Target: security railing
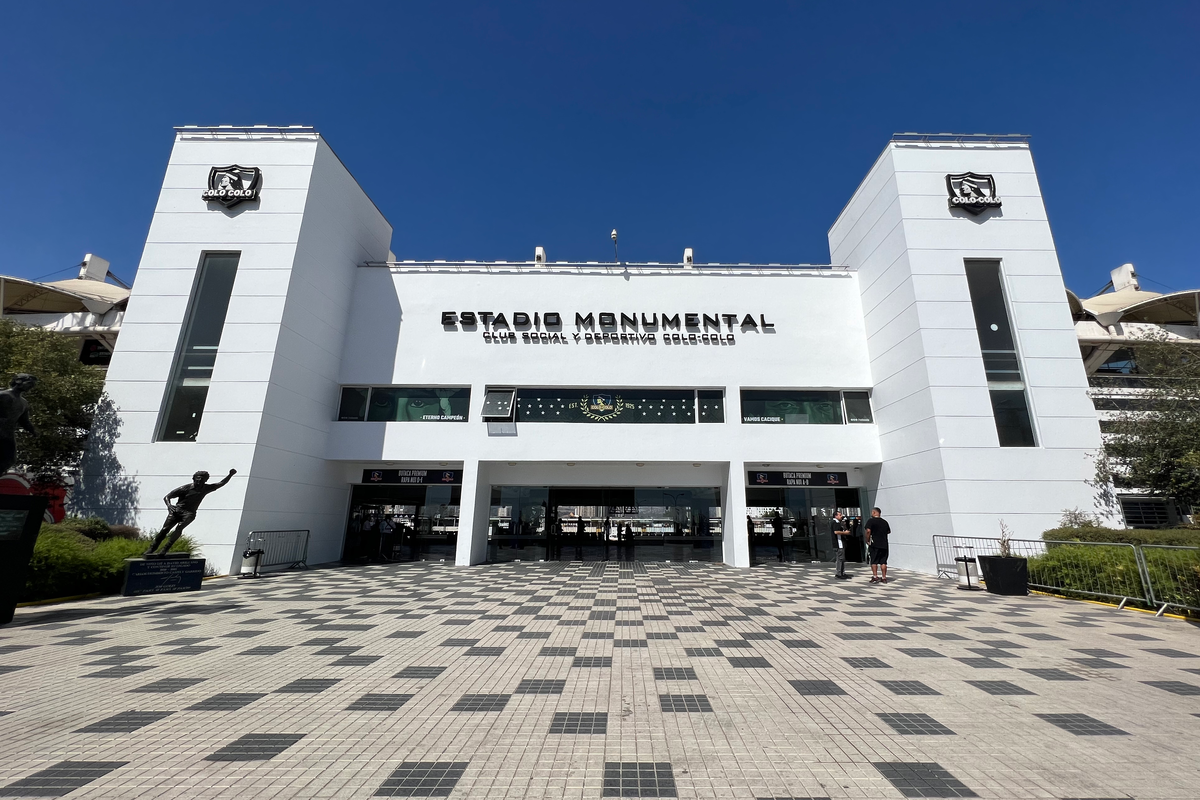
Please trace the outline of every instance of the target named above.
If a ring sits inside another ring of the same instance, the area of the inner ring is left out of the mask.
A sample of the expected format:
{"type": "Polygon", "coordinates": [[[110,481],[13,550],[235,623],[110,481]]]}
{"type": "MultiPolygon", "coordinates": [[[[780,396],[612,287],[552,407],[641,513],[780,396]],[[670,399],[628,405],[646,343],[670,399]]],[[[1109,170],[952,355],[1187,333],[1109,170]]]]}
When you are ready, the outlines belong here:
{"type": "Polygon", "coordinates": [[[309,530],[277,530],[273,531],[249,531],[246,550],[263,550],[258,564],[258,568],[285,565],[289,568],[307,568],[306,560],[309,537],[309,530]]]}
{"type": "Polygon", "coordinates": [[[1157,615],[1161,616],[1167,608],[1178,608],[1200,613],[1200,547],[1156,545],[1140,545],[1139,550],[1143,560],[1143,567],[1148,577],[1151,603],[1158,608],[1157,615]]]}
{"type": "MultiPolygon", "coordinates": [[[[1069,597],[1100,598],[1118,601],[1120,607],[1134,603],[1156,610],[1160,617],[1169,607],[1200,613],[1200,547],[1069,541],[1009,540],[1010,554],[1027,559],[1030,589],[1069,597]]],[[[957,577],[956,556],[974,557],[1000,554],[1000,542],[998,538],[933,536],[938,576],[957,577]]]]}

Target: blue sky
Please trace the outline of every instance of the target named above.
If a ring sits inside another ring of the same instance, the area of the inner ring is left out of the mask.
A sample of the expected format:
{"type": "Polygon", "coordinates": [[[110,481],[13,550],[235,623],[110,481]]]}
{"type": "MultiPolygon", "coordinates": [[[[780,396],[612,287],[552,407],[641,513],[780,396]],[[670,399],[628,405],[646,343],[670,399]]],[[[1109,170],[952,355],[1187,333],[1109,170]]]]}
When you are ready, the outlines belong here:
{"type": "Polygon", "coordinates": [[[0,15],[6,45],[0,52],[0,146],[6,168],[0,200],[0,275],[67,277],[86,251],[101,254],[125,280],[135,273],[171,145],[172,126],[186,124],[311,124],[321,131],[395,227],[393,250],[401,259],[528,259],[540,243],[554,261],[611,259],[610,229],[620,228],[622,260],[678,261],[688,245],[700,261],[826,263],[828,228],[893,131],[1029,133],[1068,286],[1087,295],[1101,288],[1111,267],[1133,260],[1149,289],[1200,287],[1196,188],[1199,184],[1200,4],[1189,3],[672,3],[647,3],[86,3],[7,3],[0,15]]]}

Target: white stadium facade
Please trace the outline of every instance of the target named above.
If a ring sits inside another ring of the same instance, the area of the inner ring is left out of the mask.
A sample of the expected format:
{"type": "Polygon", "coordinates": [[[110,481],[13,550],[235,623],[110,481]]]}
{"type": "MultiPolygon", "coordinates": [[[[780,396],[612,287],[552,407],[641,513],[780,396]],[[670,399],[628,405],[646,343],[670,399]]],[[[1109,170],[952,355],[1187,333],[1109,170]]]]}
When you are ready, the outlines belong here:
{"type": "MultiPolygon", "coordinates": [[[[318,132],[306,127],[180,127],[107,374],[106,389],[120,414],[119,475],[82,475],[82,480],[124,480],[136,488],[137,523],[150,530],[162,523],[164,495],[202,468],[217,477],[239,470],[229,487],[209,496],[189,532],[218,571],[237,570],[250,530],[310,530],[308,562],[445,558],[463,566],[495,561],[588,558],[722,562],[743,567],[775,553],[780,532],[792,560],[829,558],[829,519],[837,508],[855,518],[879,505],[892,525],[892,565],[933,572],[932,534],[996,536],[1001,520],[1018,536],[1036,537],[1069,508],[1093,508],[1091,454],[1101,445],[1099,415],[1089,394],[1089,373],[1111,360],[1095,351],[1085,365],[1078,325],[1113,354],[1121,321],[1066,292],[1029,145],[1023,137],[896,136],[888,143],[829,230],[830,265],[699,264],[687,250],[680,264],[551,261],[540,247],[530,262],[398,260],[390,251],[392,227],[318,132]]],[[[1181,336],[1196,338],[1195,308],[1172,316],[1181,336]]]]}

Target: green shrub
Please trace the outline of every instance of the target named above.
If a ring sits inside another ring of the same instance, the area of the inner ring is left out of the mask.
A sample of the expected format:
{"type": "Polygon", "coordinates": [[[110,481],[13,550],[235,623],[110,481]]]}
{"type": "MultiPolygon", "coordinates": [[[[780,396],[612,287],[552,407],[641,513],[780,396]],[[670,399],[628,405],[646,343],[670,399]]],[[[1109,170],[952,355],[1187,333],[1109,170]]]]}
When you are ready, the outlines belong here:
{"type": "Polygon", "coordinates": [[[1155,600],[1159,603],[1169,603],[1200,608],[1200,551],[1190,550],[1173,550],[1149,548],[1143,550],[1146,567],[1155,593],[1155,600]]]}
{"type": "MultiPolygon", "coordinates": [[[[119,592],[124,578],[124,559],[141,555],[149,545],[150,539],[110,537],[98,541],[80,532],[74,524],[45,525],[41,528],[28,569],[23,602],[87,594],[119,592]]],[[[196,544],[184,535],[172,546],[172,552],[195,552],[196,544]]]]}
{"type": "Polygon", "coordinates": [[[97,541],[110,537],[110,529],[108,523],[97,517],[84,518],[68,517],[55,526],[61,529],[73,531],[97,541]]]}
{"type": "MultiPolygon", "coordinates": [[[[1046,531],[1042,536],[1045,541],[1078,542],[1082,544],[1050,544],[1044,554],[1029,559],[1029,582],[1068,596],[1101,599],[1098,594],[1120,597],[1149,597],[1132,547],[1099,547],[1081,543],[1122,544],[1141,545],[1146,570],[1158,604],[1169,603],[1184,606],[1200,607],[1200,550],[1158,548],[1153,545],[1180,547],[1200,547],[1200,531],[1192,529],[1127,530],[1085,526],[1046,531]]],[[[1149,607],[1149,603],[1137,603],[1149,607]]]]}
{"type": "Polygon", "coordinates": [[[1166,529],[1117,529],[1102,527],[1082,526],[1084,527],[1062,527],[1046,531],[1042,535],[1043,541],[1072,541],[1118,543],[1193,546],[1200,546],[1200,530],[1184,528],[1166,529]]]}
{"type": "Polygon", "coordinates": [[[1143,583],[1138,568],[1135,554],[1132,548],[1095,547],[1083,545],[1050,545],[1044,554],[1030,558],[1028,564],[1030,584],[1046,587],[1075,596],[1103,599],[1091,593],[1097,593],[1117,597],[1144,596],[1143,583]]]}

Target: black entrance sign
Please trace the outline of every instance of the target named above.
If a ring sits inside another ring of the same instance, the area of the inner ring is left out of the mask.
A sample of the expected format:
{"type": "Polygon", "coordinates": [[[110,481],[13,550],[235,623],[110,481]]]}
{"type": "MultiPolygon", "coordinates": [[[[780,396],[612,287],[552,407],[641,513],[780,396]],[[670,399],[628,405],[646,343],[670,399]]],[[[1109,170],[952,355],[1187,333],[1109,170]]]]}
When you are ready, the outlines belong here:
{"type": "Polygon", "coordinates": [[[749,471],[747,479],[750,486],[818,487],[822,486],[835,487],[848,487],[848,474],[844,472],[827,472],[749,471]]]}
{"type": "Polygon", "coordinates": [[[378,470],[363,470],[362,483],[367,484],[373,483],[382,484],[446,485],[460,485],[462,481],[463,470],[386,469],[378,470]]]}
{"type": "Polygon", "coordinates": [[[200,590],[204,574],[205,558],[175,558],[169,557],[147,559],[135,558],[126,559],[126,569],[122,595],[133,596],[200,590]]]}

